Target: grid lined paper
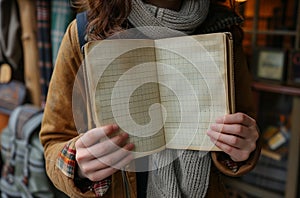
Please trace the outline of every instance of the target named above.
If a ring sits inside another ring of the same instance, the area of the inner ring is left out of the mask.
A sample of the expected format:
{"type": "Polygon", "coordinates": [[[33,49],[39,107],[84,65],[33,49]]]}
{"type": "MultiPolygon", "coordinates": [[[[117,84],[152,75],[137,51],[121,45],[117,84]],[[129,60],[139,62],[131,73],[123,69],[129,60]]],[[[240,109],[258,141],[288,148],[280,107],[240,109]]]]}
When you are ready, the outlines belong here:
{"type": "Polygon", "coordinates": [[[206,131],[215,118],[223,115],[229,112],[226,91],[227,84],[226,75],[226,58],[224,50],[226,46],[224,35],[217,37],[183,37],[155,40],[154,42],[149,40],[123,40],[103,42],[99,46],[93,47],[93,54],[87,64],[92,65],[87,68],[91,87],[95,90],[95,94],[91,98],[95,113],[94,117],[98,126],[113,123],[119,123],[122,129],[130,134],[130,142],[134,143],[137,152],[148,152],[163,149],[166,143],[168,148],[207,150],[211,150],[213,146],[206,134],[206,131]],[[104,72],[98,72],[104,68],[104,72]]]}

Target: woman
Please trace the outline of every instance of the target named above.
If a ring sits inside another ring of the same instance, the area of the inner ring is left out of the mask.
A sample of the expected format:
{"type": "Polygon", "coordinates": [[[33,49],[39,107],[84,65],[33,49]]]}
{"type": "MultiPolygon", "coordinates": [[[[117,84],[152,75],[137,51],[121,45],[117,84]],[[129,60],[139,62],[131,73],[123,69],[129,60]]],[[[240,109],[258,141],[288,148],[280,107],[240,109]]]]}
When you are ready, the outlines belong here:
{"type": "Polygon", "coordinates": [[[122,30],[133,27],[157,25],[170,28],[188,34],[195,34],[230,31],[234,38],[236,101],[236,109],[238,113],[227,115],[217,120],[207,132],[211,140],[224,152],[213,152],[199,156],[199,152],[187,151],[172,163],[157,170],[144,173],[137,173],[120,171],[133,159],[129,151],[133,149],[134,145],[127,142],[128,134],[123,133],[113,137],[109,140],[99,141],[107,135],[112,135],[119,130],[117,125],[109,125],[89,130],[84,127],[77,127],[73,117],[75,113],[77,118],[84,110],[80,113],[72,111],[72,89],[83,58],[80,50],[77,32],[76,20],[71,23],[65,35],[60,48],[48,95],[40,137],[45,150],[45,155],[48,175],[56,187],[72,197],[174,197],[223,197],[225,192],[220,177],[220,172],[230,176],[238,176],[246,173],[254,167],[260,152],[257,142],[259,134],[254,118],[254,113],[250,87],[250,78],[242,51],[242,32],[239,26],[242,20],[235,13],[233,9],[228,7],[228,3],[223,1],[193,0],[91,0],[82,1],[80,5],[88,9],[88,17],[87,36],[88,40],[95,40],[104,39],[122,30]],[[158,16],[157,12],[164,13],[158,16]],[[79,135],[78,132],[86,132],[79,135]]]}

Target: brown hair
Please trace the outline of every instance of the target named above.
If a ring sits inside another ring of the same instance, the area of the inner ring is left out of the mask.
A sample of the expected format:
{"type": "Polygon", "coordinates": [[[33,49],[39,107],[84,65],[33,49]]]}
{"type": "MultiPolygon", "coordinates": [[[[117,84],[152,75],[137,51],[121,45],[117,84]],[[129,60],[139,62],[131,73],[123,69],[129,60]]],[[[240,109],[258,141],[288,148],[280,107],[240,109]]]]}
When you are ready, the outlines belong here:
{"type": "Polygon", "coordinates": [[[76,10],[77,12],[85,10],[89,10],[87,14],[89,23],[87,27],[87,33],[90,40],[97,40],[106,38],[110,36],[114,33],[119,31],[123,29],[122,27],[129,14],[131,10],[131,0],[77,0],[73,1],[72,5],[76,10]]]}
{"type": "MultiPolygon", "coordinates": [[[[89,39],[92,40],[104,39],[119,31],[123,29],[123,25],[130,13],[132,5],[131,4],[131,0],[75,0],[71,0],[73,8],[78,12],[84,10],[88,10],[88,19],[89,23],[87,27],[88,35],[89,39]]],[[[214,3],[219,3],[224,4],[234,9],[235,5],[234,0],[210,0],[214,3]]]]}

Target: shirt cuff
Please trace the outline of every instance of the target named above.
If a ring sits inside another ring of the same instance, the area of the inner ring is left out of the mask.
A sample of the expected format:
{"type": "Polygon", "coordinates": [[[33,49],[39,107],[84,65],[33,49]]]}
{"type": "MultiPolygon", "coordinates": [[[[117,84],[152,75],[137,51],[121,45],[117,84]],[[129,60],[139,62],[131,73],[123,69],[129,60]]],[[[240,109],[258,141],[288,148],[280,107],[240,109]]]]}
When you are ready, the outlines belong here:
{"type": "Polygon", "coordinates": [[[56,164],[56,165],[62,172],[64,174],[68,177],[73,179],[74,181],[75,186],[81,190],[81,192],[86,192],[89,190],[94,192],[97,197],[102,197],[108,190],[111,184],[111,177],[109,177],[100,181],[94,182],[86,178],[80,178],[76,173],[76,152],[75,145],[74,141],[71,141],[67,143],[59,154],[56,164]]]}

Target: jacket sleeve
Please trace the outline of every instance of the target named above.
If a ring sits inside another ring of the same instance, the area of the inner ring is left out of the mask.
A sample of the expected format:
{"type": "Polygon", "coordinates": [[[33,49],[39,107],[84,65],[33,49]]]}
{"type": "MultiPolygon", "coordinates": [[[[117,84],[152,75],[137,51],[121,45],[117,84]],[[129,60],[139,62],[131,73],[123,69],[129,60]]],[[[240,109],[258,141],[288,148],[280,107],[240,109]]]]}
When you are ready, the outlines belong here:
{"type": "MultiPolygon", "coordinates": [[[[88,128],[86,97],[86,93],[84,87],[83,74],[81,65],[83,59],[79,43],[76,19],[68,27],[61,44],[49,88],[40,135],[40,140],[44,148],[44,153],[46,161],[46,171],[48,175],[55,187],[67,194],[69,197],[76,198],[82,197],[86,198],[93,197],[118,197],[122,198],[125,197],[125,188],[122,177],[121,171],[117,171],[112,176],[101,181],[93,182],[83,180],[79,181],[76,172],[77,165],[76,158],[76,152],[75,143],[88,128]]],[[[130,174],[127,176],[130,181],[131,194],[134,198],[136,191],[135,174],[130,174]]]]}
{"type": "Polygon", "coordinates": [[[73,180],[76,166],[75,161],[75,155],[70,155],[76,152],[72,148],[76,140],[80,137],[79,132],[85,130],[84,124],[85,116],[81,112],[85,112],[84,109],[79,109],[85,107],[84,102],[84,95],[80,95],[82,91],[79,86],[75,86],[75,79],[77,79],[77,72],[79,71],[82,59],[77,34],[76,22],[74,20],[68,27],[61,44],[50,84],[44,112],[43,122],[41,127],[40,138],[41,142],[44,147],[44,153],[46,161],[46,171],[53,184],[59,189],[67,194],[71,197],[92,197],[94,196],[92,192],[82,193],[75,185],[73,180]],[[69,158],[63,158],[61,157],[64,150],[67,151],[66,156],[74,156],[69,158]],[[60,158],[64,161],[60,168],[57,164],[60,158]],[[69,149],[65,149],[67,144],[69,149]],[[74,100],[71,98],[77,98],[74,100]]]}
{"type": "MultiPolygon", "coordinates": [[[[251,86],[251,77],[243,50],[242,44],[243,32],[239,26],[234,26],[230,29],[234,40],[234,67],[235,89],[236,112],[241,112],[245,113],[253,118],[256,118],[254,103],[254,99],[252,95],[251,86]]],[[[232,176],[240,176],[248,172],[254,168],[259,157],[261,148],[260,138],[258,139],[256,149],[245,162],[235,162],[231,160],[229,156],[222,152],[212,152],[211,155],[215,165],[221,172],[227,175],[232,176]]]]}

